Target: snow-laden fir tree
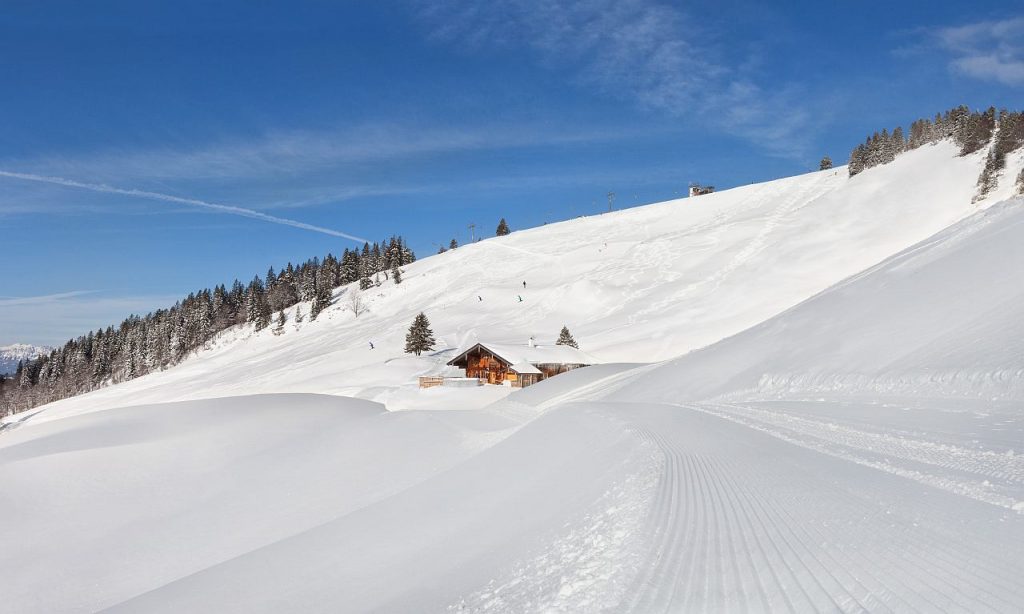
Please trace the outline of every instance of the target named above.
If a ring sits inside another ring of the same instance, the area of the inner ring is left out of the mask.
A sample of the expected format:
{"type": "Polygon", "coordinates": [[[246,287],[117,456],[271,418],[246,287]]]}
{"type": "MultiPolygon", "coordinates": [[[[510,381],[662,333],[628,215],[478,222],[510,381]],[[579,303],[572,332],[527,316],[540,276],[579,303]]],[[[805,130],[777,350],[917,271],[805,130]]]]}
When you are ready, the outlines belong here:
{"type": "Polygon", "coordinates": [[[268,294],[272,292],[277,283],[277,275],[275,274],[274,267],[270,266],[267,272],[265,279],[265,289],[268,294]]]}
{"type": "Polygon", "coordinates": [[[340,271],[341,283],[346,284],[357,281],[360,277],[360,264],[358,251],[353,250],[346,250],[343,255],[340,267],[340,271]]]}
{"type": "Polygon", "coordinates": [[[496,232],[496,236],[505,236],[510,234],[510,229],[505,219],[501,218],[497,227],[496,232]]]}
{"type": "Polygon", "coordinates": [[[391,271],[391,275],[394,283],[397,285],[402,283],[402,273],[401,269],[396,265],[391,271]]]}
{"type": "Polygon", "coordinates": [[[332,297],[332,286],[333,276],[328,267],[321,266],[318,271],[315,282],[314,293],[310,315],[310,321],[315,320],[320,313],[330,305],[332,297]]]}
{"type": "Polygon", "coordinates": [[[833,168],[833,163],[830,157],[827,155],[821,159],[819,166],[819,170],[828,170],[833,168]]]}
{"type": "Polygon", "coordinates": [[[852,150],[848,163],[848,171],[850,178],[865,170],[866,166],[865,151],[866,149],[864,144],[859,144],[852,150]]]}
{"type": "Polygon", "coordinates": [[[298,294],[300,300],[304,302],[311,301],[315,298],[316,288],[316,274],[320,264],[316,262],[311,266],[305,267],[301,273],[298,294]]]}
{"type": "Polygon", "coordinates": [[[286,322],[286,318],[285,314],[282,309],[278,314],[275,325],[272,331],[274,335],[280,335],[284,333],[284,329],[286,322]]]}
{"type": "Polygon", "coordinates": [[[563,326],[560,332],[556,345],[564,345],[573,347],[578,349],[579,346],[571,334],[567,326],[563,326]]]}
{"type": "Polygon", "coordinates": [[[425,314],[421,312],[415,318],[407,334],[406,339],[405,352],[414,354],[418,357],[422,352],[433,350],[435,342],[429,322],[425,314]]]}
{"type": "Polygon", "coordinates": [[[455,250],[458,246],[458,241],[454,238],[450,240],[449,249],[455,250]]]}
{"type": "Polygon", "coordinates": [[[272,313],[267,299],[262,282],[257,275],[250,284],[246,296],[246,321],[254,324],[255,330],[261,330],[270,324],[272,313]]]}

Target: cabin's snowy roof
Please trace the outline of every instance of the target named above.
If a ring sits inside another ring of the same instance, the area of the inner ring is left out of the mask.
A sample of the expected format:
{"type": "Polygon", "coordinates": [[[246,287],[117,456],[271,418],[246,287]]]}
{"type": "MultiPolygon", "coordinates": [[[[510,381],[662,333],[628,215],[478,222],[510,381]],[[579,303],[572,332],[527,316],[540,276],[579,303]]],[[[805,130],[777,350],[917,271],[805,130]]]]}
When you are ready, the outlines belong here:
{"type": "Polygon", "coordinates": [[[520,374],[541,374],[541,371],[529,363],[527,362],[521,362],[510,365],[510,369],[520,374]]]}
{"type": "Polygon", "coordinates": [[[482,346],[512,365],[514,370],[520,373],[528,373],[533,371],[520,371],[514,366],[524,363],[532,365],[545,364],[568,364],[587,365],[598,364],[598,361],[591,356],[580,350],[566,345],[526,345],[502,344],[487,342],[479,342],[461,352],[447,364],[452,364],[478,345],[482,346]]]}

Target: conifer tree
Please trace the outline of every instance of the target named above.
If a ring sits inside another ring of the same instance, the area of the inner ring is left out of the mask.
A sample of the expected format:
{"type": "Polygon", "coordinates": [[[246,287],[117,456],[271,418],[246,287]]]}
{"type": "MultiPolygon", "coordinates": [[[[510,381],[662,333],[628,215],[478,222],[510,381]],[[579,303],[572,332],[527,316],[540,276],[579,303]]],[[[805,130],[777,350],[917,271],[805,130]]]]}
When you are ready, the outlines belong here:
{"type": "Polygon", "coordinates": [[[828,170],[833,168],[833,163],[831,159],[827,154],[821,160],[819,166],[819,170],[828,170]]]}
{"type": "Polygon", "coordinates": [[[272,331],[274,335],[279,335],[283,334],[286,322],[286,318],[285,314],[283,310],[278,312],[278,316],[274,327],[272,331]]]}
{"type": "Polygon", "coordinates": [[[458,246],[458,243],[456,239],[452,238],[449,245],[449,249],[455,250],[458,246]]]}
{"type": "Polygon", "coordinates": [[[402,283],[402,272],[400,268],[396,265],[391,271],[392,278],[395,284],[397,285],[402,283]]]}
{"type": "Polygon", "coordinates": [[[275,274],[274,267],[270,266],[267,272],[265,279],[265,288],[268,293],[272,292],[277,282],[277,275],[275,274]]]}
{"type": "Polygon", "coordinates": [[[262,282],[257,275],[250,284],[246,296],[246,321],[254,324],[255,331],[261,330],[269,325],[272,313],[264,291],[262,282]]]}
{"type": "Polygon", "coordinates": [[[852,177],[858,174],[864,170],[866,166],[866,149],[864,144],[858,144],[851,153],[848,165],[849,176],[852,177]]]}
{"type": "Polygon", "coordinates": [[[359,255],[357,251],[346,249],[343,255],[340,267],[341,284],[347,284],[357,281],[360,277],[360,268],[359,255]]]}
{"type": "Polygon", "coordinates": [[[510,229],[505,219],[501,218],[497,227],[496,232],[496,236],[505,236],[510,234],[510,229]]]}
{"type": "Polygon", "coordinates": [[[890,147],[893,154],[893,158],[906,150],[907,145],[902,126],[896,126],[893,131],[890,138],[890,147]]]}
{"type": "Polygon", "coordinates": [[[429,351],[434,349],[435,340],[428,320],[424,313],[420,312],[415,318],[407,334],[406,338],[405,353],[414,353],[417,357],[424,351],[429,351]]]}
{"type": "Polygon", "coordinates": [[[315,279],[314,295],[310,315],[310,321],[315,320],[320,313],[330,305],[333,293],[333,289],[331,285],[333,274],[329,271],[329,267],[321,266],[315,279]]]}
{"type": "Polygon", "coordinates": [[[579,346],[571,334],[567,326],[563,326],[560,332],[556,345],[564,345],[579,349],[578,348],[579,346]]]}

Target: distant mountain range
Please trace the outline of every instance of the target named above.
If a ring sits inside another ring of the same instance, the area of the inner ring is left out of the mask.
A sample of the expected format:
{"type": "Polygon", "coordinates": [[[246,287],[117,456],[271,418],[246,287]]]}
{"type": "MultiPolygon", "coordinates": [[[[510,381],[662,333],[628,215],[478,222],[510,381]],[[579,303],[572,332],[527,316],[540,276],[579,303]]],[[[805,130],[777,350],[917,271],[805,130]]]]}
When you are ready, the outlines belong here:
{"type": "Polygon", "coordinates": [[[35,358],[43,354],[50,352],[52,348],[45,346],[38,346],[26,344],[14,344],[6,346],[0,346],[0,374],[12,374],[16,371],[19,361],[30,360],[35,358]]]}

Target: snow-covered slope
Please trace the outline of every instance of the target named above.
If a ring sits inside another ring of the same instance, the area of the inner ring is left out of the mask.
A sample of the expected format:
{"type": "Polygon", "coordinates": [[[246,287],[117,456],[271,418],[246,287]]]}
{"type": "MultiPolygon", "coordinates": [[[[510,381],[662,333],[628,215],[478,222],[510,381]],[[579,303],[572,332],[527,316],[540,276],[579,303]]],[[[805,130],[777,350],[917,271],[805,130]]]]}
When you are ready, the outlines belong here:
{"type": "Polygon", "coordinates": [[[0,346],[0,375],[7,374],[13,374],[16,370],[19,362],[34,359],[41,355],[48,353],[53,348],[18,343],[5,346],[0,346]]]}
{"type": "Polygon", "coordinates": [[[776,317],[713,346],[665,363],[616,393],[623,398],[698,401],[714,397],[798,399],[880,397],[969,399],[993,402],[1024,397],[1024,198],[999,203],[852,277],[776,317]]]}
{"type": "Polygon", "coordinates": [[[356,320],[337,305],[320,320],[278,337],[245,332],[171,370],[43,409],[0,433],[0,576],[5,579],[3,605],[13,611],[236,612],[623,612],[731,611],[1020,612],[1024,605],[1024,495],[1024,285],[1024,201],[969,205],[978,159],[957,159],[944,145],[915,152],[850,180],[826,173],[554,226],[474,245],[409,266],[408,282],[375,291],[370,312],[356,320]],[[561,375],[475,410],[496,387],[470,391],[401,389],[401,382],[449,357],[399,358],[400,336],[421,305],[452,349],[477,336],[511,341],[568,323],[586,350],[619,361],[561,375]],[[293,391],[316,390],[436,402],[448,410],[387,412],[381,403],[293,391]],[[695,347],[702,336],[729,338],[663,363],[637,364],[695,347]],[[293,392],[242,396],[248,390],[293,392]],[[707,329],[692,335],[692,320],[707,329]]]}
{"type": "MultiPolygon", "coordinates": [[[[719,193],[574,220],[490,239],[409,265],[402,285],[387,284],[364,294],[370,310],[356,319],[346,306],[352,287],[337,290],[335,304],[314,323],[288,324],[286,335],[274,336],[269,329],[253,336],[247,327],[227,332],[217,346],[174,368],[45,408],[37,419],[121,405],[279,391],[342,394],[380,400],[395,408],[419,405],[403,387],[412,385],[416,375],[437,371],[455,350],[477,340],[523,344],[531,335],[550,343],[563,325],[568,325],[584,350],[606,362],[647,362],[672,358],[744,330],[911,245],[1009,193],[1009,180],[984,203],[971,204],[983,153],[959,159],[952,143],[945,142],[903,154],[897,161],[848,179],[843,168],[733,189],[719,193]],[[416,359],[403,354],[404,336],[414,316],[422,310],[428,315],[441,347],[436,355],[416,359]]],[[[1014,172],[1020,161],[1016,156],[1007,172],[1014,172]]]]}

